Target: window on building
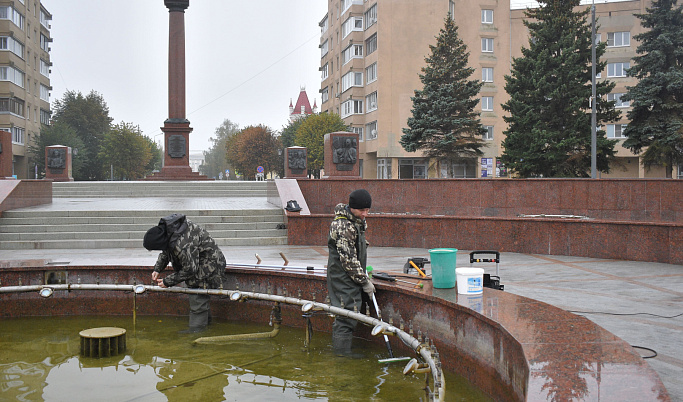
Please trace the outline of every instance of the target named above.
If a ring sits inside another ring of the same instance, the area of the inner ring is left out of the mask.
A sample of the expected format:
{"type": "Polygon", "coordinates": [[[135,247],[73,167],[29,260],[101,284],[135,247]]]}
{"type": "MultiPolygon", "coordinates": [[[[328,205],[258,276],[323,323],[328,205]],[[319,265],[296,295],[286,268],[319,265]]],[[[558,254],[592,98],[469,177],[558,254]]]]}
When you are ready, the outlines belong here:
{"type": "Polygon", "coordinates": [[[0,6],[0,19],[10,20],[18,27],[22,30],[24,29],[24,16],[16,10],[11,6],[0,6]]]}
{"type": "Polygon", "coordinates": [[[366,47],[366,55],[372,54],[373,52],[377,50],[377,34],[375,33],[369,38],[365,41],[366,47]]]}
{"type": "Polygon", "coordinates": [[[42,84],[40,86],[40,99],[45,101],[48,102],[49,102],[49,88],[46,86],[42,84]]]}
{"type": "Polygon", "coordinates": [[[324,103],[328,101],[329,99],[329,91],[328,87],[325,87],[321,92],[322,103],[324,103]]]}
{"type": "Polygon", "coordinates": [[[325,33],[328,29],[329,25],[327,16],[325,16],[325,17],[320,23],[321,31],[321,35],[325,33]]]}
{"type": "Polygon", "coordinates": [[[363,87],[363,72],[356,72],[352,71],[342,76],[342,93],[352,87],[363,87]]]}
{"type": "Polygon", "coordinates": [[[377,21],[377,4],[375,4],[369,8],[364,14],[365,18],[365,27],[366,29],[370,27],[376,23],[377,21]]]}
{"type": "Polygon", "coordinates": [[[358,114],[363,114],[363,100],[355,100],[351,99],[342,103],[341,112],[341,118],[345,118],[351,115],[358,114]]]}
{"type": "Polygon", "coordinates": [[[677,178],[679,179],[683,179],[683,164],[679,164],[678,166],[677,173],[677,178]]]}
{"type": "Polygon", "coordinates": [[[377,121],[373,121],[373,122],[366,124],[365,129],[367,137],[367,140],[373,140],[377,138],[378,132],[377,121]]]}
{"type": "Polygon", "coordinates": [[[607,47],[626,47],[630,46],[630,32],[626,31],[621,32],[608,32],[607,47]]]}
{"type": "Polygon", "coordinates": [[[483,139],[488,141],[493,140],[494,130],[494,126],[484,126],[485,130],[486,128],[486,132],[483,136],[483,139]]]}
{"type": "Polygon", "coordinates": [[[41,124],[48,125],[50,124],[51,114],[51,112],[43,109],[41,107],[40,112],[40,120],[41,124]]]}
{"type": "Polygon", "coordinates": [[[328,40],[326,40],[321,44],[320,49],[321,47],[321,58],[325,56],[328,53],[329,49],[328,44],[328,40]]]}
{"type": "Polygon", "coordinates": [[[377,179],[392,179],[391,169],[392,171],[392,160],[388,158],[383,158],[381,159],[377,159],[377,179]]]}
{"type": "Polygon", "coordinates": [[[359,17],[351,16],[342,24],[342,39],[346,38],[351,32],[356,31],[363,31],[363,18],[359,17]]]}
{"type": "Polygon", "coordinates": [[[483,68],[482,69],[482,81],[485,82],[493,82],[493,68],[491,67],[485,67],[483,68]]]}
{"type": "Polygon", "coordinates": [[[610,93],[612,94],[607,94],[607,100],[610,101],[614,101],[615,103],[615,107],[620,108],[625,108],[630,106],[630,102],[628,101],[622,101],[621,98],[624,94],[625,93],[610,93]]]}
{"type": "Polygon", "coordinates": [[[43,51],[48,52],[50,51],[49,45],[50,41],[46,36],[41,33],[40,36],[40,46],[43,51]]]}
{"type": "Polygon", "coordinates": [[[13,67],[7,66],[0,66],[0,81],[9,81],[22,88],[24,88],[24,79],[25,73],[13,67]]]}
{"type": "Polygon", "coordinates": [[[423,179],[427,178],[427,161],[420,159],[399,159],[399,179],[423,179]]]}
{"type": "Polygon", "coordinates": [[[12,114],[17,116],[24,117],[24,101],[17,98],[12,97],[10,98],[0,98],[0,114],[12,114]]]}
{"type": "Polygon", "coordinates": [[[20,127],[14,126],[10,128],[0,128],[0,130],[5,131],[11,132],[12,136],[12,143],[20,145],[24,145],[24,143],[25,129],[20,127]]]}
{"type": "Polygon", "coordinates": [[[345,13],[351,6],[351,5],[356,4],[362,5],[363,4],[363,0],[342,0],[341,5],[341,14],[345,13]]]}
{"type": "Polygon", "coordinates": [[[623,134],[627,126],[626,124],[608,124],[606,127],[606,132],[607,138],[625,138],[627,137],[623,134]]]}
{"type": "Polygon", "coordinates": [[[377,78],[377,64],[376,62],[366,68],[367,83],[369,83],[374,82],[377,78]]]}
{"type": "Polygon", "coordinates": [[[481,41],[482,48],[482,52],[493,52],[493,38],[482,38],[481,41]]]}
{"type": "MultiPolygon", "coordinates": [[[[327,79],[328,75],[328,63],[325,63],[321,69],[321,80],[323,80],[327,79]]],[[[42,71],[42,68],[41,69],[42,71]]]]}
{"type": "Polygon", "coordinates": [[[482,111],[493,111],[493,97],[488,96],[484,96],[483,98],[482,96],[482,111]]]}
{"type": "Polygon", "coordinates": [[[51,19],[51,17],[42,10],[40,12],[40,22],[46,29],[50,29],[50,25],[49,23],[51,19]]]}
{"type": "Polygon", "coordinates": [[[630,62],[621,62],[619,63],[607,63],[607,77],[626,77],[626,72],[630,67],[630,62]]]}
{"type": "Polygon", "coordinates": [[[363,127],[351,127],[352,132],[358,134],[359,138],[359,141],[363,141],[364,140],[363,133],[363,127]]]}
{"type": "Polygon", "coordinates": [[[23,59],[24,57],[24,45],[12,37],[0,37],[0,50],[6,50],[12,52],[18,56],[23,59]]]}
{"type": "Polygon", "coordinates": [[[484,24],[493,24],[493,10],[489,9],[482,9],[481,12],[481,22],[484,24]]]}
{"type": "Polygon", "coordinates": [[[476,161],[472,160],[473,161],[469,161],[457,163],[453,163],[450,167],[451,171],[450,173],[452,178],[476,178],[476,161]]]}
{"type": "Polygon", "coordinates": [[[377,91],[375,91],[366,96],[367,113],[373,111],[377,109],[377,91]]]}
{"type": "Polygon", "coordinates": [[[455,19],[455,2],[452,0],[450,0],[449,3],[449,12],[451,16],[452,19],[455,19]]]}
{"type": "Polygon", "coordinates": [[[359,44],[352,44],[342,51],[342,65],[344,65],[354,58],[363,58],[363,45],[359,44]]]}

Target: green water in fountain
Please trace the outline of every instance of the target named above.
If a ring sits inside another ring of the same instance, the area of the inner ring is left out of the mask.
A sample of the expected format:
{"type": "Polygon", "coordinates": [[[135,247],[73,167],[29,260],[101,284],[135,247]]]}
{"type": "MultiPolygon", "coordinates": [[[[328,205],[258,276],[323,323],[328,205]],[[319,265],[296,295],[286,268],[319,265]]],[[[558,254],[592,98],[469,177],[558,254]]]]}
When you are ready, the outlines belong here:
{"type": "MultiPolygon", "coordinates": [[[[271,331],[271,326],[247,323],[215,322],[202,334],[179,334],[187,325],[186,317],[139,317],[134,324],[132,317],[64,317],[3,319],[0,334],[0,400],[59,401],[291,401],[297,400],[366,401],[412,401],[425,400],[425,374],[402,375],[406,362],[382,364],[376,360],[388,357],[387,350],[361,339],[354,339],[354,350],[364,356],[359,359],[336,357],[331,348],[329,333],[315,333],[308,348],[304,347],[305,332],[301,329],[282,327],[277,337],[264,340],[243,341],[220,345],[196,345],[191,342],[196,337],[271,331]],[[127,351],[121,355],[102,358],[80,357],[80,330],[97,327],[118,327],[126,329],[127,351]]],[[[446,401],[486,401],[491,400],[459,376],[446,372],[446,401]]]]}

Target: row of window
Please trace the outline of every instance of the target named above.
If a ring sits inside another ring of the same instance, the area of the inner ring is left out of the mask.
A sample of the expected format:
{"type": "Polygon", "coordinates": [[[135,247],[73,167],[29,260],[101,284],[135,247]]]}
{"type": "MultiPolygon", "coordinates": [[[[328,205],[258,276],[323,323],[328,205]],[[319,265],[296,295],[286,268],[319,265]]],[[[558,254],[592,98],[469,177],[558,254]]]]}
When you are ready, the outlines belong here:
{"type": "Polygon", "coordinates": [[[11,6],[0,6],[0,19],[10,20],[18,27],[23,30],[24,26],[24,16],[16,10],[11,6]]]}
{"type": "MultiPolygon", "coordinates": [[[[30,104],[26,109],[24,100],[14,97],[6,97],[4,98],[0,98],[0,114],[12,114],[23,118],[26,110],[26,119],[30,121],[30,115],[31,109],[30,104]]],[[[40,111],[40,122],[43,124],[49,125],[51,116],[50,112],[41,108],[40,111]]],[[[37,107],[34,110],[34,120],[37,120],[37,107]]]]}
{"type": "MultiPolygon", "coordinates": [[[[377,22],[377,5],[375,4],[365,12],[363,17],[351,16],[342,24],[342,39],[346,37],[351,31],[362,31],[363,29],[367,29],[377,22]]],[[[327,16],[319,24],[321,30],[321,36],[326,33],[329,28],[329,21],[327,16]]],[[[345,12],[352,3],[350,2],[344,5],[344,9],[341,13],[345,12]]],[[[362,2],[354,3],[355,4],[362,4],[362,2]]]]}
{"type": "Polygon", "coordinates": [[[23,59],[24,57],[24,45],[12,37],[2,36],[0,39],[0,50],[10,51],[15,54],[19,57],[23,59]]]}
{"type": "MultiPolygon", "coordinates": [[[[345,118],[351,115],[358,114],[363,114],[364,112],[363,105],[364,107],[364,100],[359,100],[350,99],[342,103],[341,108],[341,118],[345,118]]],[[[377,92],[375,91],[365,97],[365,107],[366,105],[365,113],[369,113],[373,111],[377,110],[377,92]]]]}
{"type": "MultiPolygon", "coordinates": [[[[626,31],[624,32],[614,32],[608,33],[607,47],[626,47],[630,46],[630,32],[626,31]]],[[[481,51],[484,53],[494,53],[494,38],[483,37],[481,40],[481,51]]],[[[601,38],[601,34],[596,34],[596,42],[600,42],[601,38]]]]}
{"type": "MultiPolygon", "coordinates": [[[[363,73],[351,71],[342,77],[342,89],[340,93],[337,87],[337,94],[342,93],[352,87],[363,87],[363,73]]],[[[375,62],[365,69],[366,80],[367,78],[366,84],[374,82],[377,78],[377,63],[375,62]]],[[[329,101],[329,87],[326,87],[321,90],[322,103],[329,101]]],[[[322,75],[324,81],[327,78],[328,74],[328,64],[326,63],[321,70],[322,70],[322,75]]]]}
{"type": "MultiPolygon", "coordinates": [[[[493,14],[494,10],[490,9],[482,9],[481,12],[481,23],[484,24],[493,24],[493,14]]],[[[452,1],[449,1],[449,11],[453,19],[454,17],[455,19],[456,12],[455,1],[450,0],[452,1]]]]}
{"type": "MultiPolygon", "coordinates": [[[[627,76],[627,71],[630,67],[630,62],[620,62],[616,63],[607,63],[607,78],[619,78],[627,76]]],[[[494,82],[493,67],[482,67],[482,82],[494,82]]],[[[601,78],[601,74],[597,73],[595,78],[601,78]]],[[[628,105],[624,106],[627,107],[628,105]]]]}
{"type": "Polygon", "coordinates": [[[367,124],[363,127],[353,126],[351,127],[351,131],[359,135],[359,141],[369,140],[373,140],[377,138],[377,121],[374,121],[367,124]],[[367,132],[367,137],[366,139],[363,132],[367,132]]]}
{"type": "MultiPolygon", "coordinates": [[[[419,159],[399,158],[398,179],[426,179],[428,170],[428,160],[424,159],[419,159]]],[[[443,178],[476,178],[476,161],[472,160],[467,162],[449,163],[441,162],[440,167],[441,171],[439,175],[443,178]]],[[[392,179],[392,159],[388,158],[379,158],[377,161],[377,179],[392,179]]],[[[507,172],[498,160],[496,172],[497,177],[503,177],[507,176],[507,172]]],[[[492,165],[492,158],[482,158],[482,167],[490,160],[492,165]]],[[[482,174],[485,174],[486,170],[482,169],[482,174]]]]}
{"type": "Polygon", "coordinates": [[[16,144],[23,145],[24,145],[24,141],[25,129],[21,127],[14,126],[12,127],[0,127],[0,130],[10,132],[12,135],[12,142],[16,144]]]}

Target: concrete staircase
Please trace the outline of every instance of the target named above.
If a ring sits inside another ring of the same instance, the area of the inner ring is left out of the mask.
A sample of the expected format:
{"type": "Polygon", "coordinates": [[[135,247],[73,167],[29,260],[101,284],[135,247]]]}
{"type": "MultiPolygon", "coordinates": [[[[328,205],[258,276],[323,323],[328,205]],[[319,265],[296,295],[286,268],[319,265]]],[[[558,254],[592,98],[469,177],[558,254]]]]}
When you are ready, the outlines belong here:
{"type": "MultiPolygon", "coordinates": [[[[136,197],[160,198],[171,197],[175,199],[182,198],[181,193],[191,198],[210,197],[227,197],[219,194],[231,193],[231,197],[247,197],[258,198],[262,206],[266,196],[266,182],[192,182],[178,183],[160,182],[90,183],[74,183],[53,183],[53,191],[62,197],[79,198],[113,198],[110,204],[128,203],[124,208],[112,208],[108,210],[57,210],[36,208],[4,211],[0,220],[0,250],[43,249],[86,249],[141,248],[144,234],[149,228],[157,224],[160,218],[169,214],[169,209],[135,208],[137,204],[150,205],[137,201],[136,197]]],[[[220,246],[287,245],[287,232],[284,228],[284,212],[279,208],[263,208],[244,206],[244,202],[240,202],[240,209],[202,209],[172,210],[186,215],[189,219],[205,228],[220,246]]]]}
{"type": "Polygon", "coordinates": [[[192,197],[198,198],[215,197],[266,197],[267,182],[263,181],[200,181],[184,182],[162,181],[117,181],[113,182],[53,182],[53,198],[85,198],[148,197],[173,197],[177,198],[192,197]]]}

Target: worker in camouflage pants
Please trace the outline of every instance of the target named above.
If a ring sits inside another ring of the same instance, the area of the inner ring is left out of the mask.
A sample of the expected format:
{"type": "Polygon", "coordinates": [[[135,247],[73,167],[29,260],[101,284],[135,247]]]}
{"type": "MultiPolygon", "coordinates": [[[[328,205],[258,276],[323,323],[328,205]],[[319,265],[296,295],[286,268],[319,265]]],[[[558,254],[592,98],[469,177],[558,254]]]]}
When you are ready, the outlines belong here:
{"type": "MultiPolygon", "coordinates": [[[[142,243],[147,250],[161,250],[152,274],[152,279],[162,288],[171,287],[183,282],[190,288],[211,289],[222,289],[225,276],[226,261],[224,255],[207,231],[189,220],[182,214],[174,214],[161,219],[158,225],[148,230],[142,243]],[[174,272],[161,279],[159,274],[165,270],[170,261],[174,272]]],[[[209,296],[205,295],[190,294],[189,299],[190,310],[189,329],[182,332],[198,332],[206,329],[210,319],[209,296]]]]}
{"type": "MultiPolygon", "coordinates": [[[[368,243],[365,237],[367,226],[365,219],[369,212],[371,205],[371,196],[365,189],[354,190],[350,195],[348,204],[338,204],[335,208],[335,218],[331,224],[328,239],[328,248],[329,252],[327,270],[327,279],[328,291],[332,306],[344,308],[353,311],[361,311],[363,292],[372,295],[375,289],[366,272],[367,248],[368,243]]],[[[338,355],[350,355],[353,332],[357,322],[349,318],[337,316],[333,324],[333,348],[338,355]]]]}

